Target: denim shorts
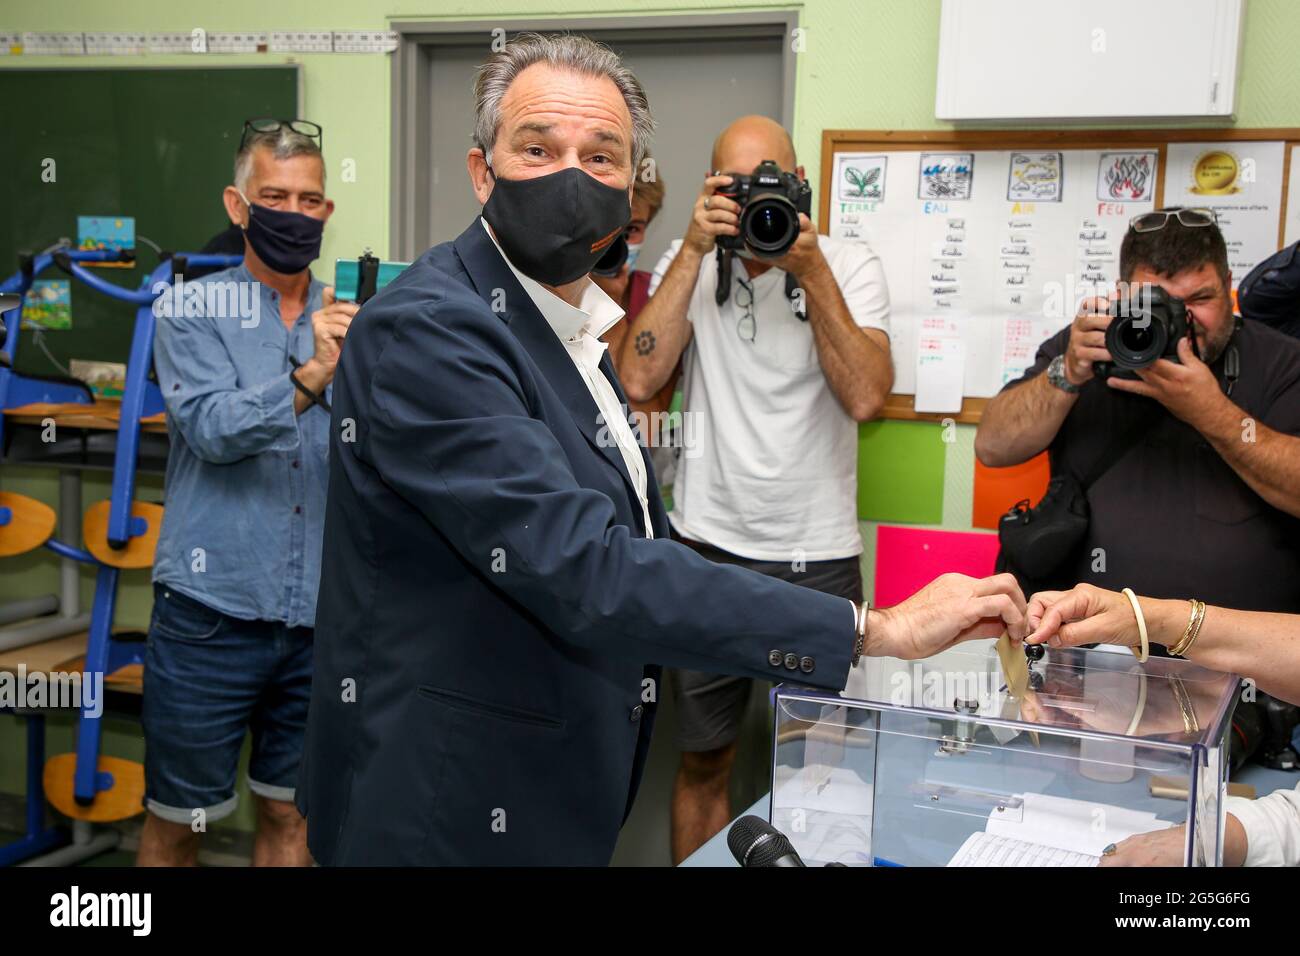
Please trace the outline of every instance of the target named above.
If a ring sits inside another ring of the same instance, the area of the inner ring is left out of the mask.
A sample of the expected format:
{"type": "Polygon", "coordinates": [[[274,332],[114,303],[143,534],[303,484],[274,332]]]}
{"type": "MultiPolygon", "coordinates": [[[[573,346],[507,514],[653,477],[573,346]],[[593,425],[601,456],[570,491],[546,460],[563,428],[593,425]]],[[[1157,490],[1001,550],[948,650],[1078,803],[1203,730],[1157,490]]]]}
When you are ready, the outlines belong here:
{"type": "Polygon", "coordinates": [[[292,802],[303,744],[311,685],[313,629],[266,621],[232,618],[167,585],[154,584],[154,604],[145,653],[142,721],[145,738],[145,807],[161,819],[190,825],[200,814],[207,823],[227,816],[237,808],[236,776],[245,733],[252,732],[249,790],[268,799],[292,802]]]}

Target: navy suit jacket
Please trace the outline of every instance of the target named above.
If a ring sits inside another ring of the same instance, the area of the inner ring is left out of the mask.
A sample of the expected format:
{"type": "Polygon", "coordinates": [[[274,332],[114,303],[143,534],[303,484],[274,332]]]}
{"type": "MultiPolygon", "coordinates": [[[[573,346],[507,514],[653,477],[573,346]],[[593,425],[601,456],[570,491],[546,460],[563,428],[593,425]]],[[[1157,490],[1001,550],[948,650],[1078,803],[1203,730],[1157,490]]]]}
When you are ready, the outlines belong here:
{"type": "MultiPolygon", "coordinates": [[[[645,449],[655,540],[646,540],[641,509],[618,451],[568,353],[476,220],[457,240],[430,249],[354,317],[334,380],[330,475],[309,724],[297,800],[307,819],[310,849],[321,864],[607,864],[640,781],[664,665],[843,688],[854,642],[850,602],[734,567],[715,565],[672,540],[645,449]]],[[[607,355],[601,368],[626,403],[607,355]]]]}

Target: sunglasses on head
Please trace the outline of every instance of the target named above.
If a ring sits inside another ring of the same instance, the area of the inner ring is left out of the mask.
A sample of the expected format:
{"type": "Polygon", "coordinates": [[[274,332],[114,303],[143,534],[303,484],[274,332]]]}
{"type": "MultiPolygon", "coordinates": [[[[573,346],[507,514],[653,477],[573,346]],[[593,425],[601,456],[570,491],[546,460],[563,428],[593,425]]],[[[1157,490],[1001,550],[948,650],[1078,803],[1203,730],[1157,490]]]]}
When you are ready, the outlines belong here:
{"type": "Polygon", "coordinates": [[[1166,226],[1171,218],[1176,218],[1182,226],[1190,228],[1206,227],[1217,223],[1217,216],[1213,209],[1201,207],[1168,207],[1135,216],[1130,220],[1130,228],[1139,233],[1159,231],[1166,226]]]}
{"type": "Polygon", "coordinates": [[[309,121],[298,119],[292,120],[268,118],[246,119],[241,136],[240,147],[241,151],[251,134],[273,133],[285,128],[309,137],[316,141],[318,148],[322,147],[322,128],[317,124],[309,121]]]}

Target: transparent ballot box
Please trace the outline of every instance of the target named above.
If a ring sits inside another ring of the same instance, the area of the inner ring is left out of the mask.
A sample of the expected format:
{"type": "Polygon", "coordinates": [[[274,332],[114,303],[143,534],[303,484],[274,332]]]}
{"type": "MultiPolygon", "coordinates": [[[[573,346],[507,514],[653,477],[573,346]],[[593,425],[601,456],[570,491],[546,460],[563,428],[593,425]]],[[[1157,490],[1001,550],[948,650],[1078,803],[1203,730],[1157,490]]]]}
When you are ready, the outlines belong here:
{"type": "Polygon", "coordinates": [[[785,684],[774,689],[773,779],[770,822],[790,839],[806,865],[960,865],[1047,866],[1095,865],[1106,846],[1138,833],[1185,824],[1185,864],[1220,865],[1231,717],[1240,682],[1180,659],[1152,658],[1141,664],[1125,649],[1048,649],[1042,660],[1027,664],[1022,650],[1003,641],[1001,656],[993,642],[971,642],[924,661],[864,658],[842,695],[785,684]]]}

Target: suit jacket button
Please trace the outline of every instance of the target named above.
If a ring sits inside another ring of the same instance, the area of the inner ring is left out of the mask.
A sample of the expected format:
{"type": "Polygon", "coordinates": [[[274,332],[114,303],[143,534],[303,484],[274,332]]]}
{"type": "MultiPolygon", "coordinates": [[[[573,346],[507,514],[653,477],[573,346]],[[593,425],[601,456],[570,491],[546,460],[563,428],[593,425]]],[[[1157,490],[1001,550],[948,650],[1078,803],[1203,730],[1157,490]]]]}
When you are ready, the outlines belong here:
{"type": "Polygon", "coordinates": [[[783,654],[778,650],[773,649],[769,653],[768,660],[770,665],[774,667],[781,667],[783,660],[783,654]]]}
{"type": "Polygon", "coordinates": [[[812,673],[815,667],[815,662],[813,658],[806,656],[800,659],[799,664],[800,669],[803,673],[808,674],[812,673]]]}
{"type": "Polygon", "coordinates": [[[784,665],[787,670],[793,671],[798,669],[799,665],[799,660],[798,656],[792,653],[787,653],[784,658],[784,665]]]}
{"type": "Polygon", "coordinates": [[[644,711],[643,705],[638,704],[630,711],[630,721],[634,723],[640,720],[644,711]]]}

